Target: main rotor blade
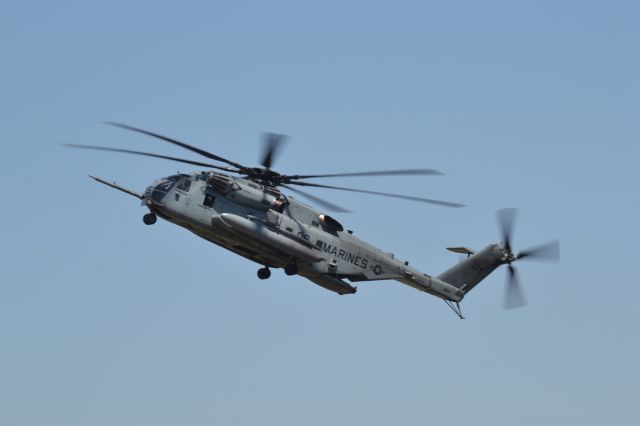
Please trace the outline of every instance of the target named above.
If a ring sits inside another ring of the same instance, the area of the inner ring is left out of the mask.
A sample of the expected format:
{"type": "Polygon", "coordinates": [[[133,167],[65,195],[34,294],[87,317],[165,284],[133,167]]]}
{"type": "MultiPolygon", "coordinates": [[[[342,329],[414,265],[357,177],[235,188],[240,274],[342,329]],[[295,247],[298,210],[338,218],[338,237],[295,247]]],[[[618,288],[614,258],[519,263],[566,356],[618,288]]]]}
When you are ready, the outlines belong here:
{"type": "Polygon", "coordinates": [[[442,201],[418,197],[397,194],[374,191],[365,190],[341,187],[318,184],[306,182],[287,182],[291,185],[295,185],[315,187],[323,188],[334,189],[352,192],[369,194],[389,197],[414,201],[438,205],[448,207],[459,208],[465,206],[461,204],[442,201]]]}
{"type": "Polygon", "coordinates": [[[149,131],[124,124],[113,122],[105,122],[105,124],[136,132],[160,139],[196,153],[208,158],[226,163],[244,171],[249,169],[249,168],[240,164],[224,158],[204,150],[169,137],[165,136],[149,131]]]}
{"type": "Polygon", "coordinates": [[[497,211],[497,218],[500,229],[502,236],[502,241],[504,244],[506,250],[510,252],[511,248],[512,237],[513,227],[517,213],[517,209],[513,208],[505,208],[497,211]]]}
{"type": "Polygon", "coordinates": [[[505,296],[504,307],[506,309],[514,309],[522,307],[526,305],[526,302],[522,293],[519,282],[518,277],[516,270],[513,266],[509,265],[508,270],[507,284],[505,296]]]}
{"type": "Polygon", "coordinates": [[[282,146],[286,137],[285,135],[273,133],[264,133],[264,139],[265,143],[262,158],[261,164],[267,169],[271,169],[272,164],[274,160],[282,146]]]}
{"type": "Polygon", "coordinates": [[[329,202],[321,198],[308,193],[297,189],[287,185],[281,184],[280,186],[284,187],[291,191],[309,199],[330,211],[341,212],[346,213],[350,213],[350,211],[346,209],[335,204],[329,202]]]}
{"type": "Polygon", "coordinates": [[[72,148],[86,149],[104,151],[123,153],[145,156],[170,160],[188,164],[221,170],[240,174],[241,170],[231,169],[233,168],[219,166],[208,163],[201,162],[180,158],[138,151],[99,146],[76,144],[65,144],[63,145],[72,148]]]}
{"type": "Polygon", "coordinates": [[[365,172],[340,173],[334,174],[306,175],[297,175],[285,176],[288,180],[331,177],[344,177],[367,176],[387,176],[418,175],[443,175],[443,173],[433,169],[403,169],[401,170],[371,171],[365,172]]]}
{"type": "Polygon", "coordinates": [[[520,252],[517,256],[518,259],[527,258],[531,260],[556,261],[555,262],[559,261],[560,252],[558,239],[538,246],[536,246],[520,252]]]}

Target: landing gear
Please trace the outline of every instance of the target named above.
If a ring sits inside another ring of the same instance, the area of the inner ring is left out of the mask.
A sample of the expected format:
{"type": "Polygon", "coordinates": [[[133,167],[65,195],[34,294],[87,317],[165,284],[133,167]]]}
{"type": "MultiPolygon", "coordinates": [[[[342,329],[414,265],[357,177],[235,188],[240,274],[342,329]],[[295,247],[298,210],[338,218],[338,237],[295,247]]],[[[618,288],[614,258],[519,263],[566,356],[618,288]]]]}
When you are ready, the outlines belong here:
{"type": "Polygon", "coordinates": [[[148,213],[143,216],[143,221],[146,225],[150,225],[155,224],[157,220],[157,216],[153,213],[148,213]]]}
{"type": "Polygon", "coordinates": [[[459,305],[459,302],[453,302],[449,300],[444,300],[445,302],[454,312],[460,319],[465,319],[465,318],[462,313],[461,309],[459,305]]]}
{"type": "Polygon", "coordinates": [[[265,268],[261,268],[257,271],[257,275],[259,279],[263,280],[267,279],[271,276],[271,272],[269,268],[267,267],[263,267],[265,268]]]}
{"type": "Polygon", "coordinates": [[[298,273],[298,269],[297,265],[292,263],[284,267],[285,274],[290,276],[295,275],[298,273]]]}

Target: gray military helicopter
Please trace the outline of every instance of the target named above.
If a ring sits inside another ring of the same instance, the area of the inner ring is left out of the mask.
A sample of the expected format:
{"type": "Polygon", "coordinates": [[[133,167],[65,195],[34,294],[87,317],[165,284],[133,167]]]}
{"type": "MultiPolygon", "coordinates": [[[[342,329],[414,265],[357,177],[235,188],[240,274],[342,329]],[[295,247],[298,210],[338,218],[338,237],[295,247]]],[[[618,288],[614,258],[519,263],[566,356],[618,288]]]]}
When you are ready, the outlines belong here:
{"type": "Polygon", "coordinates": [[[123,153],[159,158],[208,168],[188,174],[178,174],[157,180],[142,194],[95,176],[89,176],[99,182],[140,199],[150,211],[142,217],[145,224],[153,225],[159,217],[185,228],[207,240],[263,266],[256,273],[263,280],[270,277],[272,268],[283,268],[286,275],[300,275],[318,285],[341,295],[355,293],[358,289],[349,283],[378,280],[395,280],[442,299],[460,318],[464,318],[459,304],[468,292],[502,264],[509,265],[505,308],[516,308],[525,305],[513,262],[522,259],[559,260],[559,243],[554,241],[514,254],[511,244],[516,209],[504,209],[497,212],[503,243],[493,243],[476,252],[466,247],[451,247],[447,250],[466,255],[464,259],[436,277],[427,274],[360,239],[332,217],[282,193],[278,188],[284,188],[310,200],[328,211],[347,212],[343,208],[293,186],[327,188],[390,197],[456,208],[464,205],[439,200],[307,182],[310,178],[410,175],[440,175],[438,171],[430,169],[414,169],[306,175],[286,175],[275,172],[271,167],[284,139],[283,135],[267,133],[261,167],[248,167],[175,139],[128,125],[108,122],[113,126],[139,133],[173,144],[226,166],[145,152],[101,146],[67,144],[68,147],[123,153]]]}

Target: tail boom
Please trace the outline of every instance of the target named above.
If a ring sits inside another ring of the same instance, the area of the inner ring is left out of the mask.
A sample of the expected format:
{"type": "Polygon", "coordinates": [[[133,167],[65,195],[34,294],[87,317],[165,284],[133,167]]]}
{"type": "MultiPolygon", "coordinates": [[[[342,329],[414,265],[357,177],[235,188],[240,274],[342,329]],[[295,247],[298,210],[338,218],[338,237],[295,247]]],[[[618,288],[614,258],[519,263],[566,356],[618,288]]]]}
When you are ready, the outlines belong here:
{"type": "Polygon", "coordinates": [[[461,290],[466,294],[490,274],[499,266],[505,263],[505,253],[503,248],[497,244],[491,244],[483,249],[471,255],[463,261],[453,266],[438,276],[437,278],[448,283],[461,290]]]}

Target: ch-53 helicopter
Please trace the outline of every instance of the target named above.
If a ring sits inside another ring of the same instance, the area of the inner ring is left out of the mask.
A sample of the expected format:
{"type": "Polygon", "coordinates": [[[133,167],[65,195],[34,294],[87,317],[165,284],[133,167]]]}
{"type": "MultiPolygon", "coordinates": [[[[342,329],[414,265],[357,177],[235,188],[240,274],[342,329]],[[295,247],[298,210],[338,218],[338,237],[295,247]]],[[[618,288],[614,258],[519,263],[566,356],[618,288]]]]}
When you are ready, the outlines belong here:
{"type": "Polygon", "coordinates": [[[464,318],[459,304],[468,292],[502,264],[509,265],[505,302],[506,309],[525,306],[513,262],[522,259],[557,260],[559,256],[559,243],[554,241],[514,254],[511,244],[516,209],[498,210],[498,219],[503,242],[490,244],[477,252],[465,247],[451,247],[447,249],[467,257],[437,276],[429,275],[360,239],[335,219],[281,192],[280,187],[307,198],[327,211],[348,212],[343,208],[293,186],[326,188],[384,196],[456,208],[464,205],[439,200],[307,182],[306,179],[336,177],[413,175],[438,175],[443,173],[430,169],[413,169],[306,175],[286,175],[275,172],[271,167],[284,139],[283,135],[266,132],[261,167],[248,167],[199,148],[160,134],[123,124],[108,122],[107,124],[162,140],[227,166],[146,152],[102,146],[66,144],[70,147],[131,154],[165,159],[208,168],[188,174],[176,174],[154,181],[142,194],[95,176],[89,176],[101,183],[140,199],[149,210],[143,217],[144,224],[153,225],[159,217],[178,225],[213,243],[261,265],[256,274],[263,280],[270,277],[272,268],[283,268],[286,275],[300,275],[318,285],[341,295],[355,293],[358,289],[349,283],[378,280],[395,280],[444,300],[460,319],[464,318]]]}

